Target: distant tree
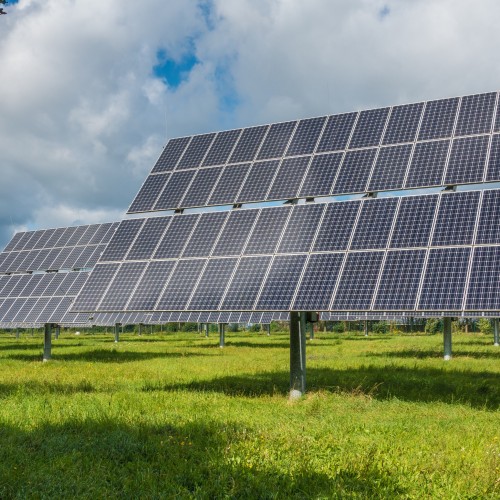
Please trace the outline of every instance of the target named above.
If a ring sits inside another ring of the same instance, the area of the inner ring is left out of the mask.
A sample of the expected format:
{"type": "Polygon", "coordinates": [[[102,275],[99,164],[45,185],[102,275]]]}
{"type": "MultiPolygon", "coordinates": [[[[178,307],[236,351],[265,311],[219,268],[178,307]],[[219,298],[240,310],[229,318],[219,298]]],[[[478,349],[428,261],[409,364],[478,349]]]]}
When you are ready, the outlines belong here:
{"type": "Polygon", "coordinates": [[[438,333],[441,329],[441,324],[440,320],[433,318],[429,318],[426,322],[425,328],[425,332],[429,334],[434,334],[438,333]]]}
{"type": "Polygon", "coordinates": [[[481,318],[477,321],[478,327],[480,332],[484,334],[492,334],[492,326],[490,320],[486,318],[481,318]]]}
{"type": "Polygon", "coordinates": [[[389,323],[385,321],[379,321],[373,323],[372,328],[373,332],[379,334],[385,334],[389,332],[389,323]]]}

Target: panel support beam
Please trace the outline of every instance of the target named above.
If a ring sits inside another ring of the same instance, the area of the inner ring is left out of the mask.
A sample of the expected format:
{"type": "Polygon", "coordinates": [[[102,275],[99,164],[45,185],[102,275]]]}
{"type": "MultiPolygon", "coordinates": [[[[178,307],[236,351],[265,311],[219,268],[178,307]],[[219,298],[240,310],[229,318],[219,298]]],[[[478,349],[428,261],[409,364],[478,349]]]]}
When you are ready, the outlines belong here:
{"type": "Polygon", "coordinates": [[[16,328],[16,339],[19,340],[20,338],[20,333],[19,328],[16,328]]]}
{"type": "Polygon", "coordinates": [[[44,327],[44,341],[43,358],[43,362],[48,362],[51,358],[52,336],[52,325],[50,324],[45,324],[44,327]]]}
{"type": "Polygon", "coordinates": [[[305,393],[306,387],[306,312],[290,312],[290,391],[289,396],[291,400],[299,399],[305,393]]]}
{"type": "Polygon", "coordinates": [[[58,340],[60,335],[60,327],[61,326],[57,325],[55,327],[55,339],[58,340]]]}
{"type": "Polygon", "coordinates": [[[364,320],[364,333],[365,337],[368,337],[368,321],[366,320],[364,320]]]}
{"type": "Polygon", "coordinates": [[[499,320],[498,318],[494,318],[493,320],[494,340],[494,346],[499,347],[500,345],[500,339],[499,324],[499,320]]]}
{"type": "Polygon", "coordinates": [[[307,327],[308,325],[309,333],[309,340],[314,340],[314,323],[312,322],[308,322],[307,327]]]}
{"type": "Polygon", "coordinates": [[[114,333],[114,342],[117,343],[119,342],[120,330],[120,324],[118,323],[115,324],[114,333]]]}
{"type": "Polygon", "coordinates": [[[267,336],[270,336],[271,334],[271,327],[270,323],[266,325],[267,336]]]}
{"type": "Polygon", "coordinates": [[[452,356],[452,338],[451,317],[443,317],[443,329],[444,351],[444,360],[446,361],[451,360],[452,356]]]}
{"type": "Polygon", "coordinates": [[[209,323],[206,323],[205,326],[205,337],[208,338],[209,336],[209,323]]]}
{"type": "Polygon", "coordinates": [[[220,323],[218,326],[219,328],[219,346],[220,348],[224,348],[225,346],[225,324],[220,323]]]}
{"type": "Polygon", "coordinates": [[[138,325],[138,335],[141,336],[142,334],[142,325],[140,322],[138,325]]]}

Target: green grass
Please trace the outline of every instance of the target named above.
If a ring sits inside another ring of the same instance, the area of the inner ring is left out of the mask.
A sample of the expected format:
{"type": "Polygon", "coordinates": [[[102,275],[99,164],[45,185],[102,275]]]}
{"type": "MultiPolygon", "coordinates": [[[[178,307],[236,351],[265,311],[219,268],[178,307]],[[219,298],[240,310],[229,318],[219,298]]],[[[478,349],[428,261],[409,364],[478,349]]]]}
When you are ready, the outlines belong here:
{"type": "Polygon", "coordinates": [[[195,333],[133,336],[123,335],[119,344],[113,344],[112,335],[73,335],[65,332],[53,345],[53,361],[41,363],[42,338],[24,334],[19,341],[9,334],[0,334],[0,498],[416,498],[498,498],[500,494],[500,349],[492,346],[492,338],[479,335],[454,335],[454,360],[443,362],[441,336],[369,336],[319,334],[307,347],[308,395],[294,404],[287,400],[289,369],[288,337],[284,334],[226,334],[226,349],[220,349],[215,334],[208,339],[195,333]]]}

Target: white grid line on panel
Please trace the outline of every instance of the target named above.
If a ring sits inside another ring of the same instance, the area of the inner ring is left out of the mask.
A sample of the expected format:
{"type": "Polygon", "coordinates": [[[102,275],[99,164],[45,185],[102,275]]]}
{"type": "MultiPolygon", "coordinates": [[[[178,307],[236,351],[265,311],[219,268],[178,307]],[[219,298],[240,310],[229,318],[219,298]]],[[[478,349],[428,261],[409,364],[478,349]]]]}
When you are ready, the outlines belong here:
{"type": "Polygon", "coordinates": [[[427,105],[427,101],[425,101],[422,110],[420,118],[413,143],[412,150],[408,162],[406,170],[405,175],[402,182],[402,187],[406,186],[407,181],[414,154],[417,146],[418,138],[425,113],[427,105]]]}
{"type": "Polygon", "coordinates": [[[126,252],[123,257],[120,261],[125,261],[127,257],[144,227],[147,220],[148,219],[143,219],[142,225],[139,228],[135,236],[131,242],[130,243],[126,252]]]}
{"type": "Polygon", "coordinates": [[[137,289],[143,278],[149,266],[149,261],[144,267],[140,275],[137,279],[135,285],[129,295],[128,299],[125,301],[124,310],[128,310],[128,306],[137,289]]]}
{"type": "Polygon", "coordinates": [[[169,275],[165,281],[163,287],[160,292],[153,308],[153,311],[159,311],[158,306],[165,292],[165,290],[169,283],[176,270],[176,269],[181,261],[180,259],[177,259],[174,263],[169,275]]]}
{"type": "MultiPolygon", "coordinates": [[[[211,197],[224,173],[226,168],[228,168],[226,166],[220,167],[216,166],[214,167],[209,167],[212,168],[220,168],[221,170],[211,190],[208,195],[207,194],[206,200],[203,206],[204,207],[211,206],[208,203],[211,197]]],[[[185,196],[187,194],[187,190],[186,192],[185,196]]],[[[191,207],[189,208],[193,208],[195,207],[191,207]]]]}
{"type": "Polygon", "coordinates": [[[450,138],[450,142],[444,166],[440,185],[444,185],[451,156],[451,152],[454,144],[455,136],[455,132],[457,127],[460,111],[462,100],[460,97],[458,103],[453,127],[450,138]]]}
{"type": "Polygon", "coordinates": [[[495,122],[495,120],[499,103],[499,97],[500,93],[497,92],[495,99],[495,102],[493,112],[493,116],[491,125],[489,133],[490,133],[489,143],[488,145],[485,163],[483,175],[482,182],[486,182],[491,152],[493,137],[495,122]]]}
{"type": "MultiPolygon", "coordinates": [[[[210,258],[207,258],[201,270],[197,279],[187,300],[183,309],[184,311],[188,311],[189,309],[189,305],[192,300],[195,293],[203,276],[208,265],[210,261],[210,258]]],[[[222,258],[226,258],[226,257],[219,257],[222,258]]],[[[227,258],[231,258],[232,257],[228,257],[227,258]]]]}

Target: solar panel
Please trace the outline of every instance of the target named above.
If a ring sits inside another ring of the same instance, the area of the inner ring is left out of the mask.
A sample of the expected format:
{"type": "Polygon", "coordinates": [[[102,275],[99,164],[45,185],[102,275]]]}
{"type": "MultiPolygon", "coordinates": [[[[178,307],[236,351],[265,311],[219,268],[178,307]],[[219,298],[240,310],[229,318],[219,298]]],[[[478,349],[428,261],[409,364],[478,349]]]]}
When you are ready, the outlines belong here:
{"type": "Polygon", "coordinates": [[[172,218],[152,218],[146,220],[139,233],[126,258],[126,260],[134,260],[147,259],[151,258],[158,244],[172,218]]]}
{"type": "Polygon", "coordinates": [[[144,222],[144,219],[132,219],[130,220],[125,220],[121,222],[112,239],[109,246],[107,247],[102,256],[102,261],[115,260],[119,260],[124,259],[140,230],[144,222]]]}
{"type": "MultiPolygon", "coordinates": [[[[152,209],[157,210],[177,209],[196,172],[195,170],[190,170],[186,171],[175,172],[171,175],[160,196],[157,200],[152,209]]],[[[139,203],[143,200],[137,199],[133,203],[139,203]]]]}
{"type": "Polygon", "coordinates": [[[413,147],[409,144],[381,148],[376,160],[374,169],[368,185],[368,191],[380,191],[400,188],[404,185],[404,181],[413,147]]]}
{"type": "Polygon", "coordinates": [[[184,249],[182,256],[185,257],[199,257],[211,255],[212,249],[229,214],[226,212],[216,212],[212,213],[205,213],[200,216],[198,223],[192,232],[186,247],[184,249]]]}
{"type": "Polygon", "coordinates": [[[299,121],[292,140],[286,152],[286,156],[295,156],[309,154],[313,153],[325,123],[327,117],[320,117],[318,118],[312,118],[299,121]]]}
{"type": "Polygon", "coordinates": [[[458,107],[459,102],[459,98],[451,98],[440,100],[427,102],[424,113],[418,136],[419,140],[437,139],[451,136],[452,134],[458,107]]]}
{"type": "Polygon", "coordinates": [[[173,258],[180,256],[186,244],[188,239],[200,216],[196,213],[191,215],[181,216],[174,216],[171,221],[160,242],[155,252],[154,257],[156,259],[173,258]]]}
{"type": "Polygon", "coordinates": [[[275,176],[279,161],[275,160],[270,161],[258,162],[253,164],[247,177],[236,199],[236,203],[245,203],[265,200],[271,184],[275,176]]]}
{"type": "Polygon", "coordinates": [[[200,165],[215,137],[215,133],[211,133],[202,135],[193,136],[189,144],[183,154],[176,167],[177,170],[196,167],[200,165]]]}
{"type": "Polygon", "coordinates": [[[212,254],[214,256],[232,256],[241,254],[252,228],[258,214],[258,210],[244,210],[231,212],[223,229],[212,254]]]}
{"type": "Polygon", "coordinates": [[[389,112],[390,112],[390,108],[382,108],[378,109],[374,109],[361,112],[357,121],[349,146],[351,149],[378,145],[381,141],[382,136],[389,112]]]}
{"type": "Polygon", "coordinates": [[[154,173],[160,172],[173,171],[178,161],[185,149],[190,139],[189,137],[183,137],[170,140],[165,147],[161,154],[152,171],[154,173]]]}
{"type": "Polygon", "coordinates": [[[103,296],[119,267],[119,264],[115,263],[109,264],[97,264],[85,285],[82,291],[78,296],[73,305],[73,309],[77,311],[92,311],[96,310],[103,296]]]}
{"type": "Polygon", "coordinates": [[[292,199],[297,197],[297,194],[309,164],[310,157],[304,156],[300,157],[288,158],[283,160],[277,172],[269,192],[267,196],[267,200],[276,200],[286,198],[292,199]]]}
{"type": "Polygon", "coordinates": [[[330,195],[340,165],[343,157],[343,153],[333,153],[320,155],[314,157],[308,170],[299,193],[299,197],[312,197],[330,195]]]}
{"type": "Polygon", "coordinates": [[[490,132],[492,127],[492,121],[496,97],[496,93],[481,94],[466,96],[462,98],[460,108],[455,134],[458,135],[470,135],[490,132]]]}
{"type": "Polygon", "coordinates": [[[152,210],[165,185],[166,185],[170,177],[170,174],[166,174],[152,175],[148,177],[128,210],[129,213],[138,213],[152,210]]]}
{"type": "Polygon", "coordinates": [[[347,113],[345,114],[329,116],[319,144],[316,151],[317,153],[322,152],[339,151],[345,149],[352,132],[353,126],[359,113],[347,113]]]}
{"type": "Polygon", "coordinates": [[[486,178],[486,181],[491,181],[496,180],[500,178],[500,135],[493,135],[488,163],[486,178]]]}
{"type": "Polygon", "coordinates": [[[447,140],[440,141],[417,143],[409,168],[407,178],[405,185],[406,188],[422,186],[433,186],[441,184],[446,163],[450,142],[447,140]]]}
{"type": "Polygon", "coordinates": [[[291,122],[279,123],[271,125],[258,154],[258,159],[269,159],[282,157],[287,147],[291,137],[295,129],[297,122],[291,122]]]}
{"type": "Polygon", "coordinates": [[[496,190],[485,190],[483,196],[477,233],[476,244],[496,244],[500,243],[500,191],[496,190]]]}
{"type": "Polygon", "coordinates": [[[408,142],[412,142],[415,140],[422,113],[424,107],[424,103],[416,103],[407,105],[395,106],[392,110],[387,127],[384,135],[383,144],[395,144],[408,142]]]}
{"type": "Polygon", "coordinates": [[[273,254],[281,238],[281,234],[292,211],[292,206],[282,206],[284,207],[274,208],[262,209],[254,226],[252,232],[244,250],[244,254],[248,255],[273,254]]]}
{"type": "Polygon", "coordinates": [[[267,126],[261,126],[244,129],[236,146],[230,158],[229,163],[233,163],[246,162],[254,160],[264,137],[269,127],[267,126]]]}
{"type": "Polygon", "coordinates": [[[500,287],[498,286],[500,282],[500,247],[475,247],[472,263],[472,270],[467,293],[466,309],[473,310],[500,310],[500,287]]]}
{"type": "Polygon", "coordinates": [[[224,165],[227,161],[241,133],[241,129],[237,129],[218,133],[210,148],[210,149],[203,162],[203,166],[211,166],[224,165]]]}
{"type": "Polygon", "coordinates": [[[445,184],[462,184],[482,181],[485,169],[489,140],[489,136],[481,136],[477,137],[470,137],[455,139],[452,145],[451,153],[445,177],[445,184]]]}
{"type": "Polygon", "coordinates": [[[226,166],[207,202],[208,205],[221,205],[234,203],[237,196],[249,171],[250,164],[243,164],[237,165],[226,166]]]}
{"type": "Polygon", "coordinates": [[[347,152],[342,165],[333,189],[333,194],[352,193],[364,192],[375,158],[377,150],[375,147],[371,149],[367,149],[347,152]]]}

